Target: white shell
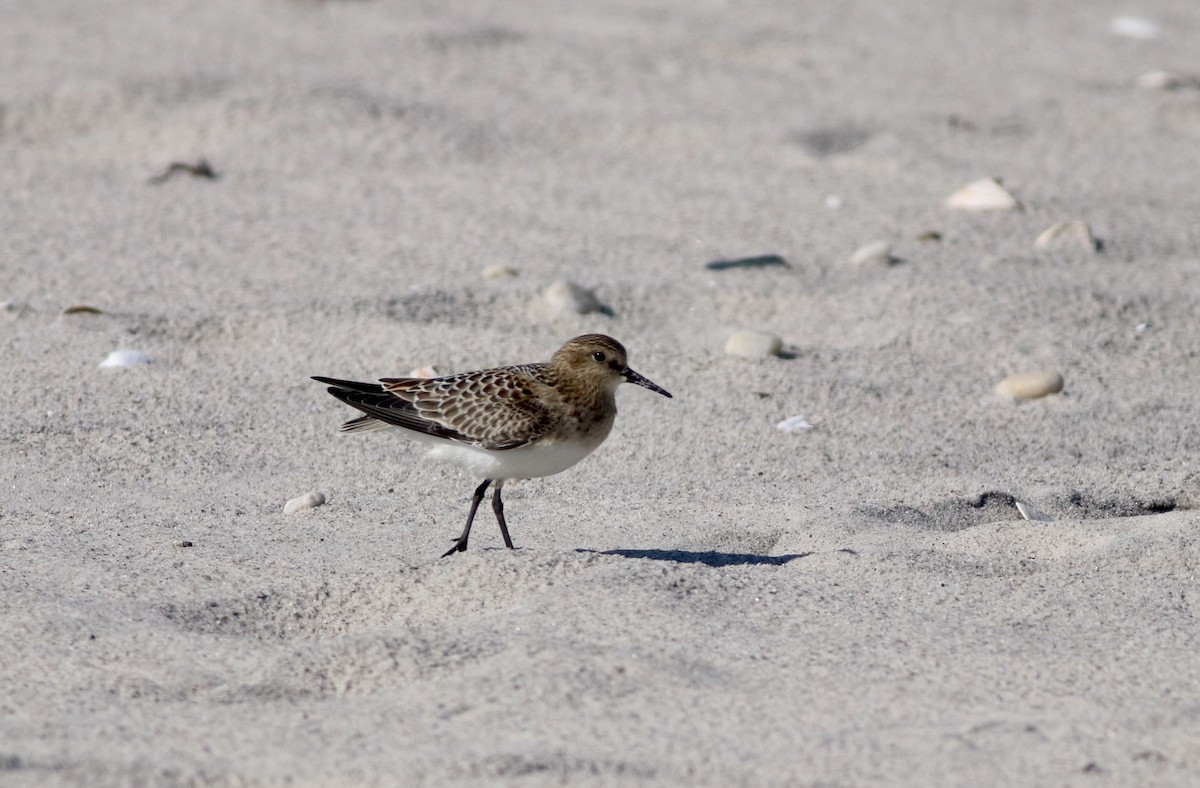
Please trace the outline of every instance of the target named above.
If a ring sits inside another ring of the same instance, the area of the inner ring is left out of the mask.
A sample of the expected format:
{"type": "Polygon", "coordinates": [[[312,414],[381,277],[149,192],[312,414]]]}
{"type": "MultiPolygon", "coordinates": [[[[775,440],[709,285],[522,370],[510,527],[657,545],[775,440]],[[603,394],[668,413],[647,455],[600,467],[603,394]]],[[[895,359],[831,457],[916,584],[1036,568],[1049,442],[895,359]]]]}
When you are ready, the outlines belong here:
{"type": "Polygon", "coordinates": [[[1097,242],[1088,224],[1079,220],[1070,220],[1053,225],[1042,232],[1033,243],[1037,249],[1050,249],[1066,251],[1080,251],[1092,253],[1097,252],[1097,242]]]}
{"type": "Polygon", "coordinates": [[[997,181],[991,178],[983,178],[966,185],[946,199],[944,205],[950,209],[979,211],[988,210],[1013,210],[1021,207],[1019,202],[997,181]]]}
{"type": "Polygon", "coordinates": [[[803,430],[812,430],[814,426],[807,422],[803,416],[794,416],[779,422],[776,426],[778,430],[788,433],[792,433],[803,430]]]}
{"type": "Polygon", "coordinates": [[[1064,386],[1064,380],[1061,374],[1052,370],[1037,370],[1009,375],[996,386],[995,391],[997,395],[1004,398],[1023,399],[1034,399],[1061,392],[1064,386]]]}
{"type": "Polygon", "coordinates": [[[1177,74],[1162,70],[1153,70],[1141,74],[1137,80],[1137,85],[1143,89],[1156,90],[1174,90],[1185,86],[1185,80],[1177,74]]]}
{"type": "Polygon", "coordinates": [[[315,508],[324,504],[326,499],[323,493],[314,491],[287,501],[283,510],[285,514],[292,514],[297,512],[315,508]]]}
{"type": "Polygon", "coordinates": [[[150,363],[150,358],[143,352],[134,350],[122,349],[110,353],[98,366],[101,368],[123,368],[144,365],[150,363]]]}
{"type": "Polygon", "coordinates": [[[559,280],[550,285],[543,293],[543,297],[547,304],[555,311],[566,314],[586,314],[603,311],[604,307],[591,291],[569,280],[559,280]]]}
{"type": "Polygon", "coordinates": [[[520,275],[516,269],[506,265],[500,264],[493,264],[485,267],[482,271],[482,276],[486,279],[512,278],[520,275]]]}
{"type": "Polygon", "coordinates": [[[431,378],[438,377],[438,373],[434,367],[427,365],[410,370],[407,377],[412,378],[431,378]]]}
{"type": "Polygon", "coordinates": [[[732,355],[750,358],[762,358],[779,354],[782,349],[782,341],[780,337],[769,332],[747,329],[734,331],[725,344],[725,352],[732,355]]]}
{"type": "Polygon", "coordinates": [[[1027,520],[1049,522],[1054,520],[1054,518],[1046,514],[1030,504],[1017,500],[1015,503],[1016,507],[1022,516],[1027,520]]]}
{"type": "Polygon", "coordinates": [[[1142,40],[1151,40],[1156,38],[1161,34],[1161,29],[1156,23],[1144,18],[1132,16],[1119,16],[1112,19],[1110,23],[1110,32],[1120,36],[1142,40]]]}
{"type": "Polygon", "coordinates": [[[889,242],[880,240],[866,244],[858,248],[850,258],[850,263],[855,266],[876,265],[886,265],[892,261],[892,247],[889,242]]]}

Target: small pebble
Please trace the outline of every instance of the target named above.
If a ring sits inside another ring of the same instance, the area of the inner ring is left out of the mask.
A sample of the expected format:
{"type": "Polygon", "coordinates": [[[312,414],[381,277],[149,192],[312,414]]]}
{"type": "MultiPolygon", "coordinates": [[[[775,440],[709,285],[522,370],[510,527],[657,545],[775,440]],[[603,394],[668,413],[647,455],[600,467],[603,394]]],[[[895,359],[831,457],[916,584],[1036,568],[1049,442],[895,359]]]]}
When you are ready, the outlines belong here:
{"type": "Polygon", "coordinates": [[[999,397],[1018,399],[1034,399],[1061,392],[1064,386],[1064,379],[1060,373],[1050,370],[1039,370],[1013,374],[1007,377],[996,386],[995,392],[999,397]]]}
{"type": "Polygon", "coordinates": [[[315,508],[324,504],[326,499],[323,493],[314,491],[302,496],[289,500],[285,505],[283,510],[285,514],[291,514],[302,511],[315,508]]]}
{"type": "Polygon", "coordinates": [[[118,350],[110,353],[99,365],[100,368],[124,368],[150,364],[150,358],[144,353],[134,350],[118,350]]]}
{"type": "Polygon", "coordinates": [[[1097,242],[1088,224],[1078,219],[1058,223],[1044,230],[1034,242],[1035,248],[1062,251],[1081,251],[1091,253],[1097,252],[1098,247],[1097,242]]]}
{"type": "Polygon", "coordinates": [[[183,548],[189,548],[194,546],[193,542],[189,540],[182,540],[175,542],[175,546],[183,548]]]}
{"type": "Polygon", "coordinates": [[[1015,504],[1022,517],[1027,520],[1048,522],[1053,521],[1054,518],[1046,514],[1030,504],[1024,502],[1016,499],[1015,504]]]}
{"type": "Polygon", "coordinates": [[[769,332],[747,329],[735,331],[729,338],[725,345],[725,352],[729,354],[749,358],[762,358],[779,355],[782,349],[782,341],[780,337],[769,332]]]}
{"type": "Polygon", "coordinates": [[[1147,19],[1134,16],[1119,16],[1112,19],[1110,23],[1110,32],[1120,36],[1142,40],[1151,40],[1157,38],[1162,31],[1157,24],[1147,19]]]}
{"type": "Polygon", "coordinates": [[[878,265],[887,265],[893,262],[892,247],[888,241],[876,241],[859,247],[850,258],[850,263],[855,266],[878,265]]]}
{"type": "Polygon", "coordinates": [[[776,425],[777,429],[786,433],[793,433],[799,431],[813,429],[813,425],[807,422],[803,416],[794,416],[780,422],[776,425]]]}
{"type": "Polygon", "coordinates": [[[486,279],[496,279],[517,277],[519,273],[517,269],[501,264],[495,264],[485,267],[482,271],[482,276],[486,279]]]}
{"type": "Polygon", "coordinates": [[[553,310],[563,314],[576,314],[583,315],[598,312],[607,312],[606,308],[597,298],[593,292],[569,280],[559,280],[550,285],[543,293],[544,300],[553,310]]]}
{"type": "Polygon", "coordinates": [[[966,185],[946,199],[944,203],[945,207],[958,210],[984,211],[989,210],[1012,210],[1021,208],[1020,204],[997,180],[990,178],[983,178],[966,185]]]}

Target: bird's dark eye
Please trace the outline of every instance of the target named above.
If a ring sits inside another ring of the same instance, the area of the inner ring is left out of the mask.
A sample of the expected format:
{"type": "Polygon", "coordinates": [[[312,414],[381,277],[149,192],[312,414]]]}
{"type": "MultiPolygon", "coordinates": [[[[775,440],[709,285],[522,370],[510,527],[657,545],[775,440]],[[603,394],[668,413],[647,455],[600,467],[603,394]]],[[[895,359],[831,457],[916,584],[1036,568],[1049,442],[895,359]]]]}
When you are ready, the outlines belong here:
{"type": "Polygon", "coordinates": [[[597,351],[592,355],[593,359],[597,361],[602,363],[606,361],[606,355],[601,351],[597,351]]]}

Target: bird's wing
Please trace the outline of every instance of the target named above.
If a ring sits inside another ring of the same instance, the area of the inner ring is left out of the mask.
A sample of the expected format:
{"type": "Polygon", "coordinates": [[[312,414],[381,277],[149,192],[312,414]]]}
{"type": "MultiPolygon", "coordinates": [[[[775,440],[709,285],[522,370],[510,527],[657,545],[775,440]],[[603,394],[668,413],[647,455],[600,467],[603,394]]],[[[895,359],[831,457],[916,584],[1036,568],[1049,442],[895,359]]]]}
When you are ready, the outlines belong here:
{"type": "Polygon", "coordinates": [[[343,432],[359,432],[380,429],[386,426],[396,426],[437,437],[467,442],[471,441],[451,428],[423,419],[412,404],[387,392],[378,384],[314,377],[318,381],[329,385],[328,392],[338,399],[367,415],[346,422],[339,429],[343,432]]]}
{"type": "Polygon", "coordinates": [[[453,439],[491,450],[513,449],[535,441],[557,428],[559,418],[543,398],[556,396],[553,389],[541,377],[542,365],[523,365],[430,379],[390,378],[380,380],[382,388],[401,405],[412,409],[412,416],[427,424],[454,435],[453,439]]]}

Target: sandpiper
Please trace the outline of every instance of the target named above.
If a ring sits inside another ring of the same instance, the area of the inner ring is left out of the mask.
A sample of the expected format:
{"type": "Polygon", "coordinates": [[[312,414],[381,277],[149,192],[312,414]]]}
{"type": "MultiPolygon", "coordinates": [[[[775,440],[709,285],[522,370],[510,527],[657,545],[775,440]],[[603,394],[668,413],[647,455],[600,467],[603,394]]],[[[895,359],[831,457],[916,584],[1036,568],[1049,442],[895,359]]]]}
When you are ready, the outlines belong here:
{"type": "Polygon", "coordinates": [[[634,383],[670,398],[671,394],[628,367],[625,347],[606,335],[588,334],[567,341],[548,362],[495,368],[435,378],[383,378],[376,384],[317,377],[334,397],[366,414],[341,425],[340,432],[352,433],[399,427],[410,437],[432,446],[427,456],[456,463],[484,480],[475,490],[465,528],[443,557],[466,550],[473,521],[488,486],[495,483],[492,504],[506,547],[513,548],[504,516],[501,490],[506,480],[545,477],[568,469],[596,449],[608,437],[616,414],[615,391],[622,382],[634,383]]]}

